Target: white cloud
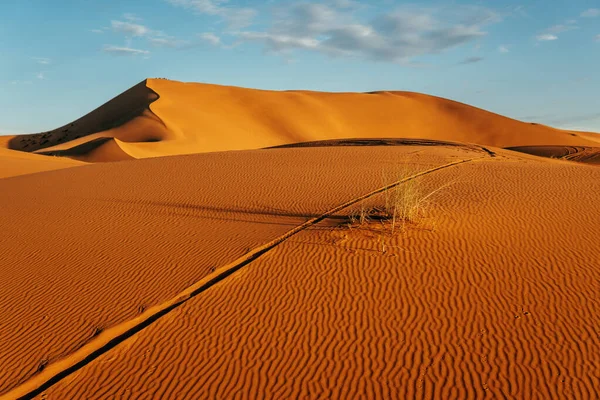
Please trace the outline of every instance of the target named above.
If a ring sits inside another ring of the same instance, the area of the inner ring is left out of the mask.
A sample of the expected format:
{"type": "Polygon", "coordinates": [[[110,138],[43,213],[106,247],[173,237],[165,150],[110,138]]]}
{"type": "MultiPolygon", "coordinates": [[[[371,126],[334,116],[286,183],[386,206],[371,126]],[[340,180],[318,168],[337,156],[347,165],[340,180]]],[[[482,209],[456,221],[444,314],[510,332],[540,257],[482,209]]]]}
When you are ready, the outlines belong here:
{"type": "Polygon", "coordinates": [[[126,22],[115,20],[111,21],[112,29],[117,32],[136,37],[145,36],[153,32],[149,28],[143,25],[130,22],[126,22]]]}
{"type": "Polygon", "coordinates": [[[102,29],[92,29],[91,32],[98,34],[103,34],[104,32],[104,30],[102,29]]]}
{"type": "Polygon", "coordinates": [[[500,45],[498,48],[498,51],[501,53],[509,53],[510,51],[508,46],[504,45],[500,45]]]}
{"type": "Polygon", "coordinates": [[[515,6],[510,12],[510,14],[515,15],[522,17],[528,17],[528,14],[525,6],[521,5],[517,5],[519,6],[515,6]]]}
{"type": "Polygon", "coordinates": [[[558,39],[559,38],[555,35],[551,34],[541,34],[535,37],[539,41],[553,41],[558,39]]]}
{"type": "Polygon", "coordinates": [[[141,18],[137,17],[135,14],[129,13],[125,13],[124,15],[123,13],[123,18],[129,21],[141,21],[141,18]]]}
{"type": "Polygon", "coordinates": [[[307,38],[300,38],[287,35],[271,34],[264,32],[242,32],[239,36],[244,39],[263,42],[272,50],[278,52],[288,50],[292,48],[317,49],[320,43],[317,39],[307,38]]]}
{"type": "MultiPolygon", "coordinates": [[[[133,38],[145,38],[153,47],[165,47],[176,48],[187,44],[187,41],[179,40],[162,32],[151,29],[147,26],[140,23],[143,20],[133,14],[124,14],[123,17],[126,21],[116,20],[111,20],[111,27],[114,32],[124,34],[127,38],[125,46],[120,47],[110,46],[106,46],[109,48],[135,50],[131,48],[133,38]]],[[[93,30],[96,33],[103,33],[106,28],[93,30]]]]}
{"type": "Polygon", "coordinates": [[[558,34],[564,32],[570,31],[571,30],[578,29],[578,28],[575,24],[576,21],[572,20],[568,20],[566,24],[561,24],[555,25],[551,27],[546,30],[546,33],[554,34],[558,34]]]}
{"type": "Polygon", "coordinates": [[[588,18],[599,17],[600,15],[600,9],[595,8],[591,8],[581,13],[581,17],[588,18]]]}
{"type": "Polygon", "coordinates": [[[104,52],[115,55],[128,55],[132,56],[139,55],[148,55],[150,52],[146,50],[136,49],[128,47],[124,47],[107,45],[103,49],[104,52]]]}
{"type": "Polygon", "coordinates": [[[45,78],[45,76],[43,72],[38,72],[40,73],[36,74],[36,78],[40,80],[44,80],[45,78]]]}
{"type": "Polygon", "coordinates": [[[215,46],[219,46],[222,44],[221,39],[220,37],[213,33],[209,32],[204,32],[206,33],[199,34],[198,37],[203,41],[211,45],[215,46]]]}
{"type": "Polygon", "coordinates": [[[170,36],[165,35],[161,32],[155,32],[155,34],[153,37],[149,37],[148,40],[152,46],[157,47],[162,47],[177,48],[186,45],[187,43],[186,41],[180,40],[170,36]]]}
{"type": "Polygon", "coordinates": [[[357,20],[351,11],[322,4],[308,3],[297,3],[276,13],[271,28],[266,31],[248,31],[238,32],[237,36],[242,40],[262,42],[268,50],[280,53],[288,53],[295,49],[311,50],[332,56],[346,56],[381,61],[407,63],[410,59],[422,55],[439,53],[451,48],[459,46],[485,36],[484,26],[499,20],[499,16],[491,10],[479,7],[456,7],[445,9],[427,9],[403,8],[391,13],[380,15],[367,24],[357,20]]]}
{"type": "Polygon", "coordinates": [[[356,1],[352,0],[330,0],[331,5],[338,8],[348,8],[346,9],[352,8],[356,8],[360,7],[360,3],[356,1]]]}
{"type": "Polygon", "coordinates": [[[257,13],[255,9],[244,7],[240,7],[226,6],[228,0],[165,0],[173,5],[195,10],[199,13],[223,18],[231,29],[238,29],[250,26],[257,13]]]}
{"type": "Polygon", "coordinates": [[[33,57],[33,60],[37,62],[38,64],[43,65],[47,65],[51,63],[51,61],[49,58],[39,57],[33,57]]]}
{"type": "Polygon", "coordinates": [[[168,38],[150,38],[149,40],[152,45],[156,47],[177,47],[178,45],[178,41],[174,39],[168,38]]]}
{"type": "Polygon", "coordinates": [[[558,35],[561,33],[573,30],[579,29],[580,28],[576,25],[577,21],[575,20],[567,20],[564,24],[560,24],[554,25],[550,27],[541,33],[536,36],[536,41],[553,41],[558,39],[558,35]]]}

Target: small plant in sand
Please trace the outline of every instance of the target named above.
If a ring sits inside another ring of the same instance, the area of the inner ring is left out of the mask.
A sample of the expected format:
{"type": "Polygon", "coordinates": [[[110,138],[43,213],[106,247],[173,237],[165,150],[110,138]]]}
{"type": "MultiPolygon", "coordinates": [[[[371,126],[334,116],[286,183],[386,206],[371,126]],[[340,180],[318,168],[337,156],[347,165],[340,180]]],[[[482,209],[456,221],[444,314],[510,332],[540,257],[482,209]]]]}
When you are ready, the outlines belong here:
{"type": "Polygon", "coordinates": [[[349,215],[350,225],[363,225],[369,222],[373,216],[375,211],[374,207],[367,207],[364,202],[360,202],[360,207],[349,215]]]}
{"type": "MultiPolygon", "coordinates": [[[[417,179],[410,179],[404,183],[388,188],[380,195],[378,204],[369,206],[362,200],[360,205],[349,217],[351,225],[356,225],[363,226],[371,222],[389,223],[392,235],[398,230],[404,231],[408,223],[416,223],[418,219],[424,217],[427,210],[432,205],[431,201],[433,196],[448,185],[441,186],[431,190],[424,190],[417,179]]],[[[396,182],[415,174],[404,167],[393,180],[396,182]]],[[[384,182],[388,182],[384,177],[384,182]]]]}

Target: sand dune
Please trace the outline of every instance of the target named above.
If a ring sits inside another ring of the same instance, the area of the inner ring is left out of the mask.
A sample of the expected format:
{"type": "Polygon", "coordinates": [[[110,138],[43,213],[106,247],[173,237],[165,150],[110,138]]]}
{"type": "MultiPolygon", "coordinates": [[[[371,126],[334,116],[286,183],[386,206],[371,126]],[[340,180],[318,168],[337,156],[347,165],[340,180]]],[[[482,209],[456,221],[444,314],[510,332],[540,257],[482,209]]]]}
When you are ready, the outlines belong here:
{"type": "Polygon", "coordinates": [[[124,141],[141,142],[152,140],[161,140],[169,137],[168,133],[164,128],[157,117],[149,110],[149,104],[159,96],[146,86],[145,81],[136,85],[102,106],[79,119],[71,123],[54,130],[37,134],[16,136],[8,142],[8,147],[12,149],[31,152],[60,145],[62,149],[71,147],[69,143],[82,144],[80,138],[90,136],[92,140],[101,137],[113,137],[124,141]]]}
{"type": "Polygon", "coordinates": [[[83,142],[84,143],[65,149],[61,149],[57,146],[47,150],[36,151],[37,154],[61,157],[68,157],[73,159],[95,161],[95,162],[112,161],[120,161],[134,159],[134,157],[127,153],[123,147],[124,143],[115,138],[107,137],[98,137],[98,138],[83,142]]]}
{"type": "Polygon", "coordinates": [[[14,178],[0,182],[0,224],[3,228],[0,236],[0,281],[0,343],[0,362],[8,371],[0,377],[0,392],[4,392],[72,353],[110,327],[132,319],[204,277],[217,267],[235,259],[319,213],[380,186],[382,182],[381,171],[409,162],[417,171],[471,157],[489,157],[485,151],[452,146],[382,146],[366,148],[348,147],[305,149],[278,149],[159,158],[129,162],[96,164],[86,167],[46,173],[41,178],[33,175],[14,178]]]}
{"type": "MultiPolygon", "coordinates": [[[[600,251],[597,242],[600,214],[596,195],[600,190],[600,171],[597,167],[517,156],[499,150],[494,157],[465,149],[460,160],[472,155],[477,160],[430,173],[418,179],[425,193],[450,181],[454,182],[436,200],[426,217],[400,235],[391,236],[376,225],[347,229],[334,218],[300,232],[176,309],[44,391],[45,399],[127,397],[140,398],[230,398],[241,394],[249,398],[485,398],[594,398],[598,396],[598,284],[600,251]]],[[[321,147],[277,150],[283,158],[345,155],[360,169],[362,157],[371,155],[373,160],[407,154],[395,147],[321,147]]],[[[310,200],[348,186],[360,188],[351,197],[368,189],[363,180],[376,182],[382,167],[369,165],[360,174],[347,176],[331,190],[313,189],[310,200]]],[[[325,184],[338,171],[322,169],[312,182],[325,184]]],[[[412,148],[426,161],[435,147],[412,148]]],[[[308,199],[299,197],[297,207],[308,199]]],[[[377,203],[376,196],[364,201],[377,203]]]]}
{"type": "Polygon", "coordinates": [[[518,147],[511,147],[507,149],[534,155],[544,157],[573,161],[582,162],[590,164],[600,164],[600,147],[567,146],[520,146],[518,147]]]}
{"type": "Polygon", "coordinates": [[[581,146],[598,145],[593,136],[570,131],[564,131],[541,125],[521,122],[453,101],[411,92],[331,93],[296,91],[279,92],[195,83],[185,83],[160,79],[147,79],[79,120],[55,130],[33,135],[21,135],[10,140],[9,147],[17,150],[72,157],[83,161],[105,161],[218,151],[252,149],[309,141],[348,138],[418,138],[471,143],[488,146],[505,147],[540,145],[581,146]],[[115,138],[106,142],[102,138],[115,138]]]}
{"type": "Polygon", "coordinates": [[[53,170],[67,168],[84,164],[77,161],[66,158],[52,157],[48,157],[11,150],[5,149],[0,147],[0,178],[29,174],[33,173],[53,170]]]}
{"type": "Polygon", "coordinates": [[[410,92],[332,93],[297,91],[278,92],[148,79],[71,124],[38,135],[0,136],[0,193],[0,400],[39,395],[43,398],[229,398],[239,396],[250,398],[590,398],[599,397],[599,345],[600,205],[599,135],[520,122],[457,102],[410,92]],[[392,186],[409,187],[414,183],[422,197],[433,193],[426,213],[399,234],[378,220],[364,226],[348,225],[352,211],[385,203],[392,186]]]}

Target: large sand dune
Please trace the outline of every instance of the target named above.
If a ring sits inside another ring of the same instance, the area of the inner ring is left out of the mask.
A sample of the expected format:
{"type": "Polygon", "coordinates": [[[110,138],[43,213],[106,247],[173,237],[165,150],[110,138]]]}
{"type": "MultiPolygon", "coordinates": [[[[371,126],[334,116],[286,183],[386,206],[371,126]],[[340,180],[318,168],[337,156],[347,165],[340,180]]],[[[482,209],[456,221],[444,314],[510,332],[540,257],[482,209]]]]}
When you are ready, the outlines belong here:
{"type": "Polygon", "coordinates": [[[100,164],[2,180],[0,271],[1,339],[0,360],[4,369],[0,389],[8,398],[42,393],[49,398],[98,398],[131,396],[135,398],[227,398],[235,396],[283,398],[466,397],[594,397],[598,380],[598,302],[600,210],[597,204],[600,170],[596,167],[535,157],[492,148],[415,141],[388,147],[376,141],[377,146],[312,146],[171,157],[100,164]],[[401,234],[378,231],[378,224],[362,228],[339,226],[352,207],[383,201],[376,192],[404,170],[425,173],[417,180],[424,193],[454,181],[436,197],[427,217],[401,234]]]}
{"type": "Polygon", "coordinates": [[[600,297],[600,204],[600,138],[594,133],[566,131],[517,121],[449,100],[408,92],[347,93],[279,92],[148,79],[71,124],[38,135],[0,136],[0,399],[29,398],[397,398],[600,398],[600,297]],[[394,229],[377,219],[362,225],[348,215],[385,203],[394,189],[427,199],[424,213],[394,229]]]}
{"type": "Polygon", "coordinates": [[[313,149],[277,149],[258,151],[217,153],[102,164],[47,173],[42,177],[32,175],[1,180],[0,215],[0,243],[0,303],[2,311],[0,318],[0,363],[9,371],[0,377],[0,391],[8,389],[77,349],[111,326],[133,318],[155,304],[163,302],[213,270],[336,205],[382,185],[381,171],[409,162],[417,169],[424,169],[467,156],[485,156],[486,152],[464,148],[403,146],[395,147],[313,149]],[[425,150],[426,154],[415,157],[414,152],[425,150]]]}
{"type": "Polygon", "coordinates": [[[82,118],[55,130],[38,134],[16,136],[8,144],[11,149],[70,157],[86,161],[105,161],[230,150],[253,149],[308,141],[347,138],[416,138],[453,141],[500,147],[530,146],[535,145],[584,146],[598,147],[598,142],[588,134],[560,130],[541,125],[521,122],[453,101],[412,92],[328,93],[301,91],[269,91],[196,83],[185,83],[160,79],[147,79],[82,118]]]}

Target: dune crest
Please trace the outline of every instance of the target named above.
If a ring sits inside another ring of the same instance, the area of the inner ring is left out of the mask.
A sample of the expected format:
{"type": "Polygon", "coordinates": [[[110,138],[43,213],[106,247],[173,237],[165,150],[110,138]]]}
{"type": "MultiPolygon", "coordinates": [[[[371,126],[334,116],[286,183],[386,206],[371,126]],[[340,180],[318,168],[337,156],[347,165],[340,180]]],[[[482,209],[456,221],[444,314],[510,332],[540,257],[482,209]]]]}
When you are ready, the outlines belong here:
{"type": "Polygon", "coordinates": [[[132,158],[144,158],[170,155],[253,149],[311,141],[359,138],[412,138],[471,143],[493,147],[562,146],[597,147],[599,141],[593,134],[559,130],[547,126],[522,122],[454,101],[413,92],[387,91],[364,93],[333,93],[302,91],[271,91],[198,83],[186,83],[162,79],[147,79],[78,120],[55,130],[38,134],[16,136],[7,142],[10,149],[69,157],[91,162],[114,161],[132,158]]]}
{"type": "Polygon", "coordinates": [[[121,142],[141,144],[151,142],[158,142],[172,138],[172,134],[150,109],[150,104],[158,99],[158,94],[152,91],[143,81],[91,112],[71,123],[50,131],[27,135],[18,135],[6,140],[6,146],[10,149],[47,155],[71,157],[80,160],[93,162],[114,161],[135,158],[122,149],[121,142]]]}

